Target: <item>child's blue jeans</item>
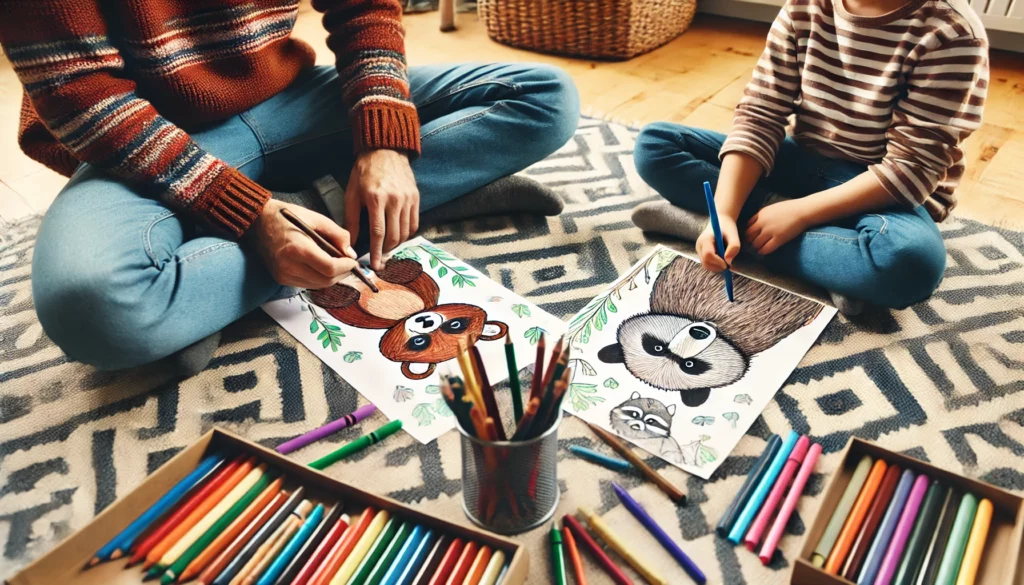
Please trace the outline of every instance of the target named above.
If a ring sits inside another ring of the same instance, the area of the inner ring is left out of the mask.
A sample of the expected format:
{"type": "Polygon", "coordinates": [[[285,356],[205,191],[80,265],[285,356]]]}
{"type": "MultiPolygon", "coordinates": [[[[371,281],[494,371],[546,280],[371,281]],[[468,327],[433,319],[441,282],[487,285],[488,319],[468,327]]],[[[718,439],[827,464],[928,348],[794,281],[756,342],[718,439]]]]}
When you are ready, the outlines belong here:
{"type": "MultiPolygon", "coordinates": [[[[942,281],[946,257],[944,244],[936,225],[923,206],[911,210],[894,207],[812,228],[764,258],[765,264],[781,273],[798,277],[838,293],[884,307],[901,309],[928,298],[942,281]]],[[[702,186],[705,180],[716,186],[720,168],[719,152],[726,136],[712,131],[659,122],[645,127],[638,137],[634,155],[636,167],[641,177],[660,194],[675,205],[700,213],[708,213],[702,186]]],[[[742,236],[746,223],[771,193],[797,199],[841,184],[866,171],[865,165],[849,161],[829,158],[801,147],[790,138],[786,138],[778,153],[772,173],[758,182],[743,208],[738,225],[742,236]]]]}

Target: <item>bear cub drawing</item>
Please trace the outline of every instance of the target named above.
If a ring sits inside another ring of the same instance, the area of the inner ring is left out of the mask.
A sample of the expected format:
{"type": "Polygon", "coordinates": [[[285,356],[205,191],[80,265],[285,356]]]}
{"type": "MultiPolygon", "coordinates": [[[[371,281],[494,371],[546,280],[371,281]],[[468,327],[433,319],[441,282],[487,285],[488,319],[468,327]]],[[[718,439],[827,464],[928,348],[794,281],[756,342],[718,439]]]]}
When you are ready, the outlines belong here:
{"type": "Polygon", "coordinates": [[[392,361],[402,364],[401,370],[408,379],[419,380],[430,377],[437,365],[457,357],[461,342],[466,348],[478,340],[489,341],[503,339],[508,333],[507,324],[497,321],[488,321],[486,312],[477,306],[459,303],[439,304],[439,287],[416,260],[391,258],[383,269],[370,277],[379,291],[374,293],[356,277],[351,276],[329,288],[310,292],[310,299],[340,322],[357,328],[384,330],[379,347],[382,355],[392,361]]]}
{"type": "Polygon", "coordinates": [[[752,357],[770,348],[816,318],[822,308],[821,304],[745,277],[735,279],[735,302],[727,302],[724,297],[720,275],[707,271],[697,263],[679,256],[657,276],[650,298],[650,312],[631,317],[622,322],[617,331],[617,343],[602,348],[597,355],[604,363],[623,363],[633,376],[655,388],[679,392],[683,404],[693,408],[707,401],[711,390],[734,383],[746,374],[752,357]]]}

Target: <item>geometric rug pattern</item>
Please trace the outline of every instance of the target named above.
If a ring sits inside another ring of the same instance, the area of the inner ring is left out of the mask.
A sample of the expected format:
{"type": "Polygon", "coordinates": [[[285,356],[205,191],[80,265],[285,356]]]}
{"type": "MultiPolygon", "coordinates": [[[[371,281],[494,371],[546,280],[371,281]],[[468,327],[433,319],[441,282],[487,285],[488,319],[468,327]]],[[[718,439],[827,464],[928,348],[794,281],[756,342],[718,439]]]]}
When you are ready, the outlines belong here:
{"type": "MultiPolygon", "coordinates": [[[[702,567],[712,583],[784,583],[808,518],[815,514],[826,478],[838,463],[838,453],[852,435],[878,441],[888,447],[1020,493],[1024,487],[1024,235],[954,218],[940,226],[948,251],[947,275],[932,299],[902,311],[883,313],[855,322],[838,315],[727,460],[707,482],[648,458],[688,494],[689,504],[678,508],[638,475],[621,475],[579,460],[565,449],[571,443],[607,450],[578,420],[567,416],[560,431],[559,474],[563,492],[558,516],[582,504],[597,510],[674,583],[689,582],[667,554],[651,540],[615,498],[609,481],[622,482],[702,567]],[[824,454],[772,563],[764,568],[754,555],[715,536],[713,528],[771,433],[783,434],[791,428],[824,444],[824,454]]],[[[74,531],[211,427],[220,426],[271,446],[349,412],[366,400],[258,310],[226,330],[223,343],[209,369],[188,380],[175,379],[160,365],[107,374],[70,361],[44,336],[31,304],[30,265],[38,217],[0,227],[0,579],[8,577],[74,531]]],[[[472,221],[433,230],[424,235],[494,279],[555,315],[569,317],[654,246],[628,219],[636,204],[658,198],[637,176],[631,160],[636,130],[600,120],[583,119],[575,136],[563,149],[524,173],[559,190],[567,205],[560,218],[509,217],[472,221]]],[[[453,431],[424,446],[402,433],[326,470],[330,475],[457,521],[465,521],[461,509],[460,456],[457,435],[453,431]]],[[[305,463],[384,422],[380,414],[292,455],[305,463]]],[[[531,583],[549,582],[546,527],[517,537],[531,552],[531,583]]],[[[765,275],[740,261],[738,270],[813,294],[818,292],[765,275]]],[[[604,575],[590,564],[589,582],[604,583],[604,575]]]]}

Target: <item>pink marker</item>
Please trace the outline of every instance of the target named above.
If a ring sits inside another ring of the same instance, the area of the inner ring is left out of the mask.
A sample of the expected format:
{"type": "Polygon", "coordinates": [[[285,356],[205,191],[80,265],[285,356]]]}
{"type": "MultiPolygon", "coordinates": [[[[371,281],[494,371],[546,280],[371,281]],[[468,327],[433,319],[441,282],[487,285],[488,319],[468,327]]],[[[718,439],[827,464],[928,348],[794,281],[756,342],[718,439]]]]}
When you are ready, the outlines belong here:
{"type": "Polygon", "coordinates": [[[813,443],[807,451],[802,465],[789,491],[776,519],[767,536],[758,557],[765,566],[769,563],[777,547],[787,523],[794,510],[808,480],[820,456],[822,449],[821,444],[813,443]]]}
{"type": "Polygon", "coordinates": [[[808,452],[809,440],[807,436],[801,436],[795,445],[776,482],[755,519],[751,525],[745,537],[745,542],[748,550],[754,552],[776,508],[779,504],[786,490],[808,452]]]}

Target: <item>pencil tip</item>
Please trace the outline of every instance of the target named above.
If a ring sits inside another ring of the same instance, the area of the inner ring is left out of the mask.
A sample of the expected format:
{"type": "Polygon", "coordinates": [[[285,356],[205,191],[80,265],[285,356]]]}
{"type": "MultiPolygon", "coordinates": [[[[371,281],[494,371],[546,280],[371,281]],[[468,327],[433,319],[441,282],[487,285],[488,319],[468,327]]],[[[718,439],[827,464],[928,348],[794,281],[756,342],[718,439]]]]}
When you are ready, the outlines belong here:
{"type": "Polygon", "coordinates": [[[100,558],[94,557],[89,561],[88,566],[91,567],[95,566],[100,562],[100,558]]]}

